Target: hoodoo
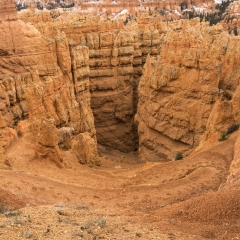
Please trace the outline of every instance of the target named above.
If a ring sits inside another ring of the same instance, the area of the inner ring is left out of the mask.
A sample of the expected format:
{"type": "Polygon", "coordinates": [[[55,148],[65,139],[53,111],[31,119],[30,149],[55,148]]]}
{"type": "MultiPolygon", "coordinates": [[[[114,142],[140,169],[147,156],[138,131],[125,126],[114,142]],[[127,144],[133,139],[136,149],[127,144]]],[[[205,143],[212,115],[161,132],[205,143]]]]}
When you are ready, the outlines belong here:
{"type": "MultiPolygon", "coordinates": [[[[90,106],[89,82],[88,75],[84,75],[89,66],[85,64],[89,57],[81,48],[70,48],[68,41],[64,33],[57,29],[53,34],[53,38],[46,38],[33,26],[25,23],[17,17],[16,10],[13,1],[9,1],[0,8],[4,17],[0,23],[1,32],[0,41],[0,74],[2,94],[1,109],[2,117],[6,124],[5,128],[13,134],[24,124],[24,131],[29,133],[39,144],[43,141],[37,141],[38,130],[41,125],[40,122],[42,118],[50,119],[59,130],[64,127],[73,128],[73,137],[80,133],[89,132],[96,145],[96,134],[92,112],[90,106]],[[78,59],[74,59],[77,54],[78,59]]],[[[5,134],[3,138],[7,138],[9,134],[5,134]]],[[[51,140],[46,135],[47,141],[51,140]]],[[[9,141],[14,138],[12,136],[9,141]]],[[[56,145],[54,142],[52,146],[56,145]]]]}

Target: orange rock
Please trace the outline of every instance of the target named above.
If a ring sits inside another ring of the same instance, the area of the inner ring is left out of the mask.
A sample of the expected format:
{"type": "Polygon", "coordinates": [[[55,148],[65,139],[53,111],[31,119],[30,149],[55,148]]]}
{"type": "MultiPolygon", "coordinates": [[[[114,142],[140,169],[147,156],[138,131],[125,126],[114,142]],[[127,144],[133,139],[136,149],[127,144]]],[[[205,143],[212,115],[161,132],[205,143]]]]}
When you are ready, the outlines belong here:
{"type": "Polygon", "coordinates": [[[168,159],[173,160],[178,152],[184,152],[189,153],[199,145],[203,135],[210,137],[226,130],[231,123],[239,121],[238,101],[238,81],[235,74],[239,71],[231,67],[238,64],[239,47],[236,39],[227,34],[220,25],[210,27],[205,23],[199,23],[197,19],[189,21],[182,21],[182,29],[178,31],[170,30],[160,38],[161,44],[161,51],[156,60],[149,56],[147,60],[142,78],[139,85],[139,96],[138,109],[136,120],[139,125],[140,159],[151,161],[155,161],[158,159],[168,159]]]}
{"type": "Polygon", "coordinates": [[[94,165],[98,165],[100,164],[98,156],[97,146],[94,140],[89,133],[85,132],[86,133],[81,133],[74,137],[73,141],[72,142],[72,151],[75,155],[77,158],[78,162],[82,164],[86,164],[90,166],[94,165]]]}
{"type": "Polygon", "coordinates": [[[63,166],[61,162],[62,162],[62,158],[58,145],[58,137],[57,130],[54,124],[54,120],[52,119],[46,119],[42,118],[39,122],[38,131],[36,138],[36,142],[35,153],[38,159],[39,158],[47,158],[54,162],[58,167],[62,168],[63,166]]]}

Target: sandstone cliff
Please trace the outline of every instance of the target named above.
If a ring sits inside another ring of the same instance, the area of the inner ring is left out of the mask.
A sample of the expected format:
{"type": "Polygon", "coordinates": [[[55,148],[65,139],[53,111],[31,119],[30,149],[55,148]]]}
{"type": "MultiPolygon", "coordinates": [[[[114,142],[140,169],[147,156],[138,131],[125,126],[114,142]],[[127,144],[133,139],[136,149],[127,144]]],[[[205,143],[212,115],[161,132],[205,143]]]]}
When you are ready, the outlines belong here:
{"type": "Polygon", "coordinates": [[[237,67],[239,63],[239,39],[236,37],[232,37],[221,28],[220,24],[209,28],[208,23],[201,23],[197,20],[191,20],[190,22],[182,20],[178,30],[169,30],[166,34],[161,37],[161,49],[160,53],[156,59],[148,57],[145,67],[144,73],[139,86],[139,95],[138,112],[136,118],[138,125],[140,148],[139,147],[140,159],[144,160],[155,161],[161,159],[174,159],[177,152],[185,152],[186,155],[199,145],[211,137],[215,136],[215,141],[219,137],[220,133],[233,123],[238,122],[240,117],[238,108],[239,102],[239,79],[238,81],[239,70],[237,67]]]}
{"type": "Polygon", "coordinates": [[[48,19],[44,14],[44,18],[41,12],[35,15],[28,13],[22,13],[21,18],[26,22],[31,22],[46,38],[53,38],[56,34],[56,30],[64,32],[70,46],[80,45],[89,48],[88,52],[89,60],[83,68],[85,72],[80,77],[84,82],[84,78],[89,76],[89,87],[91,95],[91,106],[94,116],[98,142],[104,145],[123,151],[131,151],[137,149],[138,140],[136,126],[133,119],[136,112],[137,104],[137,89],[139,80],[142,74],[142,68],[148,54],[154,55],[158,54],[160,41],[158,40],[162,30],[166,24],[164,23],[158,25],[143,17],[139,22],[133,21],[129,26],[125,27],[122,20],[111,21],[101,20],[101,17],[90,17],[80,16],[74,13],[68,14],[63,14],[52,22],[43,20],[38,23],[37,19],[48,19]]]}
{"type": "MultiPolygon", "coordinates": [[[[23,124],[27,128],[23,131],[19,130],[19,134],[26,132],[28,127],[36,141],[36,154],[39,156],[46,156],[49,154],[39,154],[47,149],[39,149],[39,143],[48,148],[54,146],[58,153],[58,147],[55,142],[61,142],[63,138],[57,132],[56,128],[60,129],[66,127],[73,129],[72,134],[76,135],[80,133],[89,132],[96,146],[95,130],[93,116],[90,107],[89,81],[87,77],[82,82],[78,79],[81,74],[86,72],[85,62],[88,62],[88,54],[84,54],[84,47],[69,48],[68,40],[63,32],[56,30],[53,34],[52,38],[46,38],[33,26],[25,23],[17,18],[16,12],[12,1],[8,1],[1,10],[5,12],[0,17],[0,27],[1,31],[0,40],[0,58],[1,100],[1,141],[3,146],[7,147],[16,136],[17,129],[22,129],[23,124]],[[45,145],[44,142],[52,140],[47,136],[41,136],[48,132],[41,120],[42,118],[51,119],[53,125],[51,128],[54,132],[53,142],[45,145]],[[5,9],[11,9],[10,14],[5,9]],[[29,124],[26,124],[26,119],[29,124]]],[[[57,157],[59,161],[62,158],[57,157]]]]}
{"type": "Polygon", "coordinates": [[[136,150],[138,145],[137,127],[134,122],[134,115],[138,111],[136,119],[139,128],[140,142],[140,158],[145,159],[144,151],[149,152],[148,160],[173,159],[177,151],[189,152],[210,136],[216,135],[229,124],[238,120],[237,71],[237,53],[233,51],[238,48],[237,39],[227,34],[220,25],[210,27],[204,21],[200,24],[198,19],[186,21],[161,22],[148,16],[143,16],[125,26],[121,20],[111,21],[103,20],[99,17],[86,17],[73,12],[60,14],[55,20],[50,12],[25,12],[20,15],[25,23],[14,17],[9,27],[2,23],[2,28],[8,38],[12,35],[14,40],[10,48],[2,39],[2,76],[4,104],[2,114],[8,127],[20,129],[25,118],[31,122],[30,130],[37,135],[40,118],[53,119],[58,130],[59,143],[63,148],[71,149],[71,138],[80,133],[89,132],[92,138],[105,145],[124,151],[136,150]],[[144,74],[139,87],[139,102],[137,111],[138,94],[136,90],[147,58],[144,74]],[[155,59],[147,56],[159,56],[155,59]]]}

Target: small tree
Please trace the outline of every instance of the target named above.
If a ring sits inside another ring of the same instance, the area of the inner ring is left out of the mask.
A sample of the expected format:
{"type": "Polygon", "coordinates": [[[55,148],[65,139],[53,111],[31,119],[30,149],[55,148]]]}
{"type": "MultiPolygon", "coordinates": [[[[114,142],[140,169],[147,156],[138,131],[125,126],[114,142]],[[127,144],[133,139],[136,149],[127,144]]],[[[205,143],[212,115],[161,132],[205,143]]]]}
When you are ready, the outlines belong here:
{"type": "Polygon", "coordinates": [[[224,141],[228,139],[228,134],[226,132],[222,132],[220,138],[218,140],[219,142],[224,141]]]}
{"type": "Polygon", "coordinates": [[[234,132],[239,129],[239,124],[233,123],[232,125],[228,127],[226,134],[228,135],[234,132]]]}
{"type": "Polygon", "coordinates": [[[175,159],[176,161],[179,160],[183,159],[182,153],[178,152],[176,155],[175,159]]]}

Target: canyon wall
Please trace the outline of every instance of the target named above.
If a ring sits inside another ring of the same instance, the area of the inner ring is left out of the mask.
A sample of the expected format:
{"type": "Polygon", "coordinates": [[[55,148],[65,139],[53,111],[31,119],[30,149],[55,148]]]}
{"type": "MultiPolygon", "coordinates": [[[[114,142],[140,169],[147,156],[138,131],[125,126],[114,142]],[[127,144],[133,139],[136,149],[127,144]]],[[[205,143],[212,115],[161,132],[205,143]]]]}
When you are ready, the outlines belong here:
{"type": "Polygon", "coordinates": [[[199,19],[194,19],[190,21],[182,20],[177,30],[169,30],[166,34],[161,36],[161,50],[156,59],[149,56],[145,65],[144,73],[139,85],[139,96],[138,111],[136,117],[136,121],[138,124],[139,140],[140,144],[139,151],[139,155],[141,160],[155,161],[168,159],[173,160],[178,152],[185,153],[186,157],[194,148],[202,144],[211,137],[217,141],[221,132],[225,131],[234,122],[239,123],[240,119],[239,109],[239,67],[239,38],[230,36],[219,24],[211,27],[205,22],[199,23],[199,19]]]}
{"type": "MultiPolygon", "coordinates": [[[[53,18],[50,12],[36,12],[29,11],[21,13],[21,22],[15,14],[8,27],[6,17],[1,22],[5,40],[2,39],[1,58],[2,99],[5,104],[1,110],[8,134],[10,143],[17,137],[13,130],[17,125],[18,132],[24,132],[24,120],[29,121],[29,128],[35,135],[37,146],[41,144],[49,149],[54,147],[56,154],[61,159],[58,148],[71,149],[73,141],[75,155],[81,163],[88,161],[92,163],[97,151],[89,139],[89,135],[94,141],[113,148],[128,152],[138,149],[138,133],[140,142],[139,154],[141,160],[157,161],[163,159],[173,159],[177,152],[182,152],[186,155],[211,136],[216,136],[230,124],[239,120],[237,107],[238,101],[238,71],[236,67],[238,63],[238,38],[230,36],[219,24],[211,27],[205,22],[200,23],[199,19],[162,22],[149,16],[142,16],[125,26],[122,20],[111,21],[72,12],[60,14],[57,18],[53,18]],[[50,128],[54,133],[57,128],[58,146],[49,144],[47,140],[42,140],[40,130],[50,128]],[[94,148],[93,155],[88,160],[76,151],[84,145],[84,149],[94,148]],[[55,131],[50,120],[49,125],[47,119],[54,119],[55,131]],[[12,45],[7,44],[6,38],[12,45]],[[144,64],[144,73],[141,79],[144,64]],[[138,89],[140,77],[141,81],[138,89]]],[[[49,156],[42,148],[36,147],[36,156],[49,156]]]]}
{"type": "MultiPolygon", "coordinates": [[[[149,59],[145,67],[146,80],[142,80],[139,93],[140,99],[136,121],[139,125],[140,145],[152,150],[162,146],[164,150],[154,150],[153,156],[147,159],[169,158],[173,159],[177,151],[188,151],[199,145],[201,136],[206,133],[208,119],[215,101],[223,95],[227,98],[222,91],[226,91],[224,73],[226,76],[226,64],[225,55],[229,51],[227,38],[232,39],[219,25],[210,27],[208,23],[199,23],[199,18],[190,21],[184,20],[168,22],[162,22],[157,18],[153,18],[149,16],[141,16],[136,21],[132,21],[125,26],[121,20],[114,21],[104,20],[99,17],[90,17],[82,16],[76,13],[64,14],[52,21],[46,20],[38,21],[34,19],[49,19],[45,13],[35,14],[28,12],[20,15],[25,22],[31,22],[45,37],[52,38],[56,35],[55,31],[64,32],[70,46],[78,45],[85,46],[89,49],[89,87],[91,95],[91,106],[94,116],[98,142],[104,145],[123,151],[137,150],[138,144],[137,128],[133,118],[137,111],[138,93],[138,83],[142,74],[142,70],[148,55],[153,56],[159,55],[156,64],[154,59],[149,59]],[[180,114],[181,108],[177,109],[175,104],[184,105],[185,99],[175,100],[174,96],[180,86],[189,96],[190,107],[189,113],[180,114]],[[173,98],[161,117],[154,111],[159,109],[158,102],[163,96],[166,101],[166,96],[173,98]],[[157,130],[157,132],[145,133],[150,136],[145,139],[145,135],[141,133],[142,125],[148,121],[152,121],[148,127],[152,130],[157,130]],[[207,55],[211,41],[215,44],[211,52],[218,51],[211,56],[207,55]],[[143,99],[144,94],[142,92],[145,87],[150,99],[143,99]],[[157,73],[155,68],[160,65],[165,67],[157,73]],[[153,88],[148,81],[163,81],[163,83],[153,83],[153,88]],[[163,80],[147,80],[154,74],[154,78],[160,78],[163,80]],[[205,57],[211,66],[204,66],[205,57]],[[158,131],[162,132],[161,136],[162,140],[159,140],[158,131]],[[221,41],[216,41],[216,36],[221,36],[221,41]],[[177,122],[169,124],[170,119],[177,122]],[[151,136],[157,139],[155,144],[151,136]],[[167,85],[160,88],[160,84],[167,85]],[[192,79],[187,82],[183,79],[192,79]],[[161,123],[155,122],[164,119],[161,123]],[[176,129],[171,127],[177,125],[176,129]],[[152,139],[150,144],[148,138],[152,139]],[[38,16],[44,14],[44,17],[38,16]],[[141,120],[149,118],[150,120],[141,120]]],[[[217,129],[209,124],[209,131],[213,132],[217,129]]],[[[235,92],[236,82],[231,90],[235,92]]],[[[144,147],[140,147],[140,152],[144,147]]],[[[227,124],[233,120],[229,120],[227,124]]]]}
{"type": "MultiPolygon", "coordinates": [[[[88,65],[89,59],[88,49],[83,46],[77,46],[69,48],[68,41],[64,33],[56,30],[51,38],[46,38],[33,26],[25,23],[17,18],[16,11],[12,1],[8,1],[1,10],[6,13],[0,16],[0,27],[1,31],[0,40],[0,79],[1,107],[0,105],[1,117],[0,142],[3,147],[7,147],[20,135],[30,131],[36,143],[36,157],[42,157],[49,158],[60,166],[62,159],[59,148],[59,145],[71,147],[65,140],[69,142],[69,138],[63,137],[68,133],[73,141],[80,134],[88,133],[87,138],[93,140],[92,146],[96,149],[96,131],[94,125],[94,121],[90,105],[89,80],[89,69],[88,65]],[[11,15],[4,9],[11,9],[11,15]]],[[[91,159],[91,165],[95,162],[91,159]]],[[[98,163],[97,154],[95,159],[98,163]]],[[[82,163],[83,161],[79,159],[77,160],[82,163]]]]}
{"type": "Polygon", "coordinates": [[[136,150],[138,145],[137,129],[134,123],[134,116],[136,112],[137,104],[137,89],[139,80],[142,74],[142,67],[146,60],[147,54],[157,55],[159,46],[159,32],[156,24],[149,24],[149,19],[144,18],[138,22],[133,22],[129,27],[125,27],[122,21],[117,21],[101,20],[100,17],[88,17],[73,13],[63,15],[51,22],[45,21],[38,22],[34,19],[48,19],[45,15],[42,18],[41,13],[35,15],[30,12],[20,15],[25,22],[30,22],[46,37],[53,38],[56,30],[64,32],[68,40],[70,48],[75,45],[86,46],[89,50],[89,79],[90,83],[89,87],[91,95],[91,106],[94,116],[98,142],[104,145],[126,152],[136,150]]]}

